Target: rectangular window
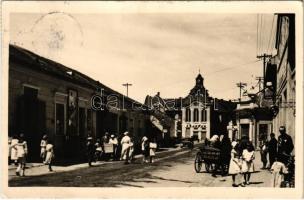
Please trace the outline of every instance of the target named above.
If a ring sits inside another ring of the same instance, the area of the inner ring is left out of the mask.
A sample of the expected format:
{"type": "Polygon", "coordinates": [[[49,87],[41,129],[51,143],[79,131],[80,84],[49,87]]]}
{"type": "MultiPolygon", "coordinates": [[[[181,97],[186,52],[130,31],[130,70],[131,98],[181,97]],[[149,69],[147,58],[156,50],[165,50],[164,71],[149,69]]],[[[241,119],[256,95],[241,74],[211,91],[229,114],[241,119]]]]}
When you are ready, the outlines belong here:
{"type": "Polygon", "coordinates": [[[33,87],[24,86],[24,96],[28,98],[35,99],[38,97],[38,89],[32,88],[33,87]]]}
{"type": "Polygon", "coordinates": [[[64,135],[65,124],[65,120],[64,120],[65,118],[64,113],[65,115],[64,108],[64,104],[56,103],[56,131],[56,135],[64,135]]]}

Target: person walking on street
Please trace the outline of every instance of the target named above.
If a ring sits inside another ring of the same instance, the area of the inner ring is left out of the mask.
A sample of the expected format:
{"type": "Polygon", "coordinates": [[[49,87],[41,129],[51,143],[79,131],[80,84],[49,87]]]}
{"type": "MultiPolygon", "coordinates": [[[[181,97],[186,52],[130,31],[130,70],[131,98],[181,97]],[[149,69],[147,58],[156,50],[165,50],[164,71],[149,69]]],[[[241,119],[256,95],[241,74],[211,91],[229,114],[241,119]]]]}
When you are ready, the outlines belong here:
{"type": "Polygon", "coordinates": [[[123,138],[121,140],[122,149],[121,152],[121,160],[125,160],[125,164],[129,164],[129,154],[131,139],[129,136],[129,133],[127,132],[125,132],[123,138]]]}
{"type": "Polygon", "coordinates": [[[253,161],[255,158],[254,152],[254,148],[251,142],[248,142],[246,148],[243,150],[242,155],[242,160],[243,158],[241,170],[244,175],[244,181],[243,186],[245,185],[249,185],[249,183],[251,175],[254,171],[254,165],[253,161]]]}
{"type": "Polygon", "coordinates": [[[102,145],[100,139],[97,139],[95,144],[95,148],[94,159],[95,162],[100,160],[102,156],[103,152],[103,150],[102,145]]]}
{"type": "Polygon", "coordinates": [[[47,138],[48,140],[47,135],[43,135],[42,139],[40,143],[40,147],[41,149],[40,153],[40,157],[42,160],[43,161],[45,160],[46,154],[47,138]]]}
{"type": "Polygon", "coordinates": [[[272,175],[272,179],[271,186],[273,187],[280,188],[282,184],[284,181],[284,175],[288,173],[286,166],[282,162],[278,161],[277,157],[275,157],[275,161],[271,167],[270,172],[271,170],[272,175]]]}
{"type": "Polygon", "coordinates": [[[117,159],[117,155],[118,141],[114,134],[112,134],[110,138],[109,143],[113,145],[113,148],[112,159],[115,160],[117,159]]]}
{"type": "Polygon", "coordinates": [[[11,150],[10,154],[11,152],[10,157],[11,161],[14,162],[14,163],[17,167],[18,163],[17,150],[16,144],[17,145],[18,143],[18,139],[17,135],[13,135],[11,142],[11,150]]]}
{"type": "Polygon", "coordinates": [[[238,158],[240,157],[238,152],[237,149],[237,144],[239,144],[235,141],[233,141],[231,145],[232,147],[231,153],[231,157],[229,167],[228,173],[232,175],[232,179],[233,183],[232,186],[234,187],[238,187],[239,184],[236,183],[236,178],[239,173],[240,175],[241,169],[241,160],[238,158]]]}
{"type": "Polygon", "coordinates": [[[150,149],[149,153],[150,157],[150,163],[154,163],[156,153],[157,145],[156,140],[154,137],[151,142],[149,144],[150,149]]]}
{"type": "Polygon", "coordinates": [[[87,145],[86,143],[87,150],[87,154],[88,164],[91,168],[92,164],[92,163],[94,159],[95,150],[95,146],[93,142],[93,138],[89,136],[87,139],[87,145]]]}
{"type": "Polygon", "coordinates": [[[268,143],[268,148],[269,158],[270,168],[271,168],[274,162],[277,155],[277,143],[278,143],[275,137],[275,134],[273,133],[271,133],[270,136],[271,139],[270,140],[268,143]]]}
{"type": "Polygon", "coordinates": [[[132,162],[133,162],[134,156],[134,142],[132,137],[130,137],[129,152],[129,156],[128,154],[129,158],[129,161],[132,162]]]}
{"type": "Polygon", "coordinates": [[[54,147],[53,142],[49,139],[48,138],[46,147],[45,151],[46,149],[46,154],[44,164],[48,165],[49,170],[50,172],[53,171],[52,166],[53,161],[55,156],[54,151],[54,147]]]}
{"type": "Polygon", "coordinates": [[[22,134],[21,133],[17,144],[16,145],[17,152],[18,166],[16,170],[16,175],[21,176],[25,176],[26,158],[26,156],[28,152],[27,143],[24,139],[24,135],[22,134]]]}
{"type": "Polygon", "coordinates": [[[267,165],[267,161],[268,163],[267,158],[268,148],[267,135],[263,134],[260,139],[260,146],[259,144],[260,149],[261,161],[263,164],[262,168],[260,169],[266,169],[267,165]]]}
{"type": "Polygon", "coordinates": [[[149,152],[150,151],[149,148],[149,142],[147,137],[145,135],[142,139],[141,144],[141,148],[143,156],[143,163],[147,163],[148,162],[149,152]]]}
{"type": "Polygon", "coordinates": [[[289,157],[291,154],[294,148],[294,145],[291,136],[290,136],[286,133],[286,129],[285,126],[281,126],[279,129],[280,133],[280,135],[278,138],[278,159],[284,163],[286,165],[288,161],[289,157]]]}

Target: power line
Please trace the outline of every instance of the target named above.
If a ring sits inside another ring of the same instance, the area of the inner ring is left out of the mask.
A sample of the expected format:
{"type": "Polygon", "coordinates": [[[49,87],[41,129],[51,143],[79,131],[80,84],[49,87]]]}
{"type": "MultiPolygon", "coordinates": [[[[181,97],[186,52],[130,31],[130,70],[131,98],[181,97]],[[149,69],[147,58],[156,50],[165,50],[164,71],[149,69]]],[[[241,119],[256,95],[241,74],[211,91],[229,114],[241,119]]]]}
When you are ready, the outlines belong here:
{"type": "Polygon", "coordinates": [[[258,47],[259,37],[258,32],[259,34],[259,14],[257,14],[257,28],[256,32],[257,36],[256,41],[256,53],[258,56],[259,51],[258,53],[258,47]]]}

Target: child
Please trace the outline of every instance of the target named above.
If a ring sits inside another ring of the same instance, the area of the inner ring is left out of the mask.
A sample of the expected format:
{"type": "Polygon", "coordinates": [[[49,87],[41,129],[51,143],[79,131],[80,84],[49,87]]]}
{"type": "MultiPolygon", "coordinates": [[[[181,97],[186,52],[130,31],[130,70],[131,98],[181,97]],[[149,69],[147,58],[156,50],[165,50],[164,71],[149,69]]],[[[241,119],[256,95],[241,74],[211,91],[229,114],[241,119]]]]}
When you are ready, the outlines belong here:
{"type": "Polygon", "coordinates": [[[255,158],[254,153],[254,149],[252,144],[250,143],[252,142],[247,142],[246,147],[243,151],[242,154],[242,160],[243,158],[242,166],[242,170],[241,170],[244,175],[244,181],[243,185],[249,185],[249,183],[250,177],[252,172],[254,172],[254,165],[253,161],[255,158]]]}
{"type": "Polygon", "coordinates": [[[24,176],[25,174],[26,157],[27,153],[27,144],[25,140],[24,141],[24,136],[25,135],[21,134],[17,144],[15,145],[17,152],[18,166],[16,170],[16,175],[20,176],[24,176]]]}
{"type": "Polygon", "coordinates": [[[134,158],[134,153],[133,155],[134,151],[134,145],[133,138],[131,138],[129,145],[129,158],[130,162],[133,162],[134,158]]]}
{"type": "Polygon", "coordinates": [[[233,183],[232,186],[234,187],[238,187],[238,184],[236,184],[236,180],[235,180],[237,175],[241,172],[241,164],[238,153],[236,150],[237,148],[237,142],[235,141],[233,141],[231,145],[232,145],[231,156],[229,167],[228,173],[232,175],[232,179],[233,183]]]}
{"type": "Polygon", "coordinates": [[[53,144],[51,140],[47,140],[47,143],[45,151],[46,153],[44,164],[48,165],[49,169],[49,171],[53,171],[52,168],[52,162],[54,158],[54,148],[53,144]]]}
{"type": "Polygon", "coordinates": [[[11,147],[10,156],[11,161],[14,162],[14,163],[17,167],[18,163],[17,150],[16,146],[18,143],[18,139],[16,135],[15,134],[12,138],[10,146],[11,147]]]}
{"type": "Polygon", "coordinates": [[[287,174],[288,172],[286,167],[283,163],[278,161],[277,157],[275,157],[275,161],[271,167],[272,179],[272,186],[275,187],[281,187],[281,185],[284,180],[284,174],[287,174]]]}
{"type": "Polygon", "coordinates": [[[150,153],[149,151],[150,157],[150,163],[154,163],[155,152],[156,152],[157,147],[157,143],[155,141],[155,137],[150,143],[149,145],[150,149],[150,153]]]}
{"type": "Polygon", "coordinates": [[[47,139],[47,135],[44,135],[41,141],[40,145],[41,149],[40,156],[44,162],[46,154],[47,139]]]}

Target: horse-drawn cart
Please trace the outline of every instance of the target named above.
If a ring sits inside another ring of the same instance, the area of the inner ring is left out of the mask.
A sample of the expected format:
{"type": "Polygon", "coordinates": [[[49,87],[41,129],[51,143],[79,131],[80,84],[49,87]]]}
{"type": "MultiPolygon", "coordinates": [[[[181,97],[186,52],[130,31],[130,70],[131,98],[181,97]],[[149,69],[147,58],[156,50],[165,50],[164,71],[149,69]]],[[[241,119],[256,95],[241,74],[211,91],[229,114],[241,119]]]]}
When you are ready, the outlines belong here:
{"type": "Polygon", "coordinates": [[[202,146],[197,154],[196,154],[194,166],[196,172],[199,173],[201,170],[203,163],[205,164],[205,170],[208,172],[212,172],[215,170],[219,170],[219,168],[222,172],[222,174],[226,174],[228,171],[229,163],[229,159],[226,159],[221,153],[220,149],[209,146],[203,146],[203,148],[202,146]]]}

